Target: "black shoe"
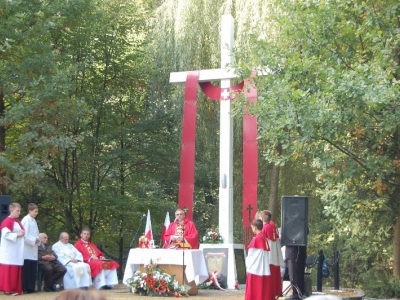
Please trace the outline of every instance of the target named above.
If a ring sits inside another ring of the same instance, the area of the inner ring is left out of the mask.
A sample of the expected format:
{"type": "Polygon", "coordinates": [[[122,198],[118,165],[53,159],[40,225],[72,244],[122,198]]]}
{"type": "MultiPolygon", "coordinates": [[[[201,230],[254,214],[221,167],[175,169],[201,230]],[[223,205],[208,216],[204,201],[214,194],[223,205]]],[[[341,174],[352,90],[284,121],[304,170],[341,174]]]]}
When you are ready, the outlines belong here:
{"type": "Polygon", "coordinates": [[[44,290],[46,292],[53,292],[53,288],[51,287],[45,287],[44,290]]]}
{"type": "Polygon", "coordinates": [[[88,289],[88,287],[82,287],[79,289],[87,291],[88,289]]]}
{"type": "Polygon", "coordinates": [[[108,285],[104,285],[106,286],[102,286],[101,289],[109,290],[114,288],[113,287],[108,285]]]}

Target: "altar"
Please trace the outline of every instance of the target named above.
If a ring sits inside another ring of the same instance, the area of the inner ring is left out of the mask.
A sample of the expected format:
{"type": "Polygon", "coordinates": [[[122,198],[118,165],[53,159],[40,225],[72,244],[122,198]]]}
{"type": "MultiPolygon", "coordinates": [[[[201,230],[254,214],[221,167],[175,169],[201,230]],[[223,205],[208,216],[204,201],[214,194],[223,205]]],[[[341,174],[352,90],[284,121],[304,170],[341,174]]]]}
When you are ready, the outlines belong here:
{"type": "Polygon", "coordinates": [[[136,270],[143,269],[143,266],[149,264],[151,260],[153,264],[156,263],[170,275],[176,275],[176,279],[179,284],[185,284],[190,286],[191,288],[188,293],[190,295],[195,295],[198,293],[197,284],[201,283],[207,279],[209,275],[206,266],[202,250],[180,250],[158,249],[148,249],[136,248],[130,250],[124,274],[123,282],[126,286],[127,282],[127,279],[131,278],[136,270]]]}

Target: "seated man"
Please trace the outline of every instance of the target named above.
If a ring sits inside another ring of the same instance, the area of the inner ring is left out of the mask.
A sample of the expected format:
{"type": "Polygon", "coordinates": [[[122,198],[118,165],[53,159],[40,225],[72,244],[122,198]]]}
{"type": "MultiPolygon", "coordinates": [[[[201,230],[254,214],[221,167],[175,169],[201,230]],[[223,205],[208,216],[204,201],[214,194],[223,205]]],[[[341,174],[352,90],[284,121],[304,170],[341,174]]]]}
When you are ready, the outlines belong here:
{"type": "Polygon", "coordinates": [[[55,256],[51,246],[47,246],[48,240],[46,233],[40,233],[39,236],[41,244],[38,247],[38,267],[40,271],[42,271],[45,286],[44,290],[47,292],[58,291],[63,289],[63,278],[66,272],[67,272],[66,268],[59,263],[56,256],[55,256]]]}
{"type": "Polygon", "coordinates": [[[164,248],[184,248],[199,249],[198,233],[195,224],[187,218],[185,216],[185,212],[181,209],[177,209],[175,213],[175,221],[169,225],[168,229],[164,236],[164,248]]]}
{"type": "Polygon", "coordinates": [[[64,289],[88,288],[92,283],[90,268],[88,264],[84,263],[82,255],[73,245],[69,243],[69,236],[66,232],[62,232],[59,237],[59,241],[53,245],[52,249],[57,257],[57,259],[61,264],[67,268],[67,272],[64,277],[64,289]]]}
{"type": "Polygon", "coordinates": [[[118,279],[116,270],[120,265],[115,261],[106,259],[105,255],[90,241],[91,230],[87,228],[83,228],[81,232],[81,238],[75,243],[75,247],[83,256],[83,260],[90,265],[94,286],[95,288],[100,289],[100,288],[109,289],[113,288],[113,286],[118,284],[118,279]]]}

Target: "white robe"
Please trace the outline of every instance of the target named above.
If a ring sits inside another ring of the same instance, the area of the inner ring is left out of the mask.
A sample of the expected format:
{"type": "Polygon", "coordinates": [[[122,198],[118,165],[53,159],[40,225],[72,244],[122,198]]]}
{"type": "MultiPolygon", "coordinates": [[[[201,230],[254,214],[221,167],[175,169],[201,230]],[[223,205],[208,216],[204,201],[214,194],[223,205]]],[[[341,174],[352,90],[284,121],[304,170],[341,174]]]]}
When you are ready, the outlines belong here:
{"type": "Polygon", "coordinates": [[[64,285],[64,289],[74,289],[84,287],[88,287],[92,285],[91,273],[89,265],[83,262],[83,258],[81,253],[71,244],[65,244],[60,241],[52,245],[52,249],[57,256],[57,260],[64,266],[67,268],[67,272],[64,277],[63,281],[64,285]],[[79,261],[76,263],[72,263],[70,259],[76,259],[79,261]]]}
{"type": "Polygon", "coordinates": [[[246,272],[249,273],[260,276],[269,276],[270,274],[269,251],[264,251],[263,249],[255,248],[252,248],[248,249],[248,254],[246,258],[245,257],[246,272]]]}
{"type": "Polygon", "coordinates": [[[269,262],[271,265],[283,267],[285,266],[285,263],[282,254],[281,248],[281,244],[279,239],[276,239],[276,241],[271,241],[273,240],[268,239],[268,243],[270,248],[269,255],[269,262]]]}
{"type": "Polygon", "coordinates": [[[93,284],[96,289],[100,289],[102,287],[106,285],[112,287],[118,284],[118,279],[116,269],[110,270],[106,270],[102,269],[100,273],[93,279],[93,284]]]}
{"type": "Polygon", "coordinates": [[[23,254],[24,248],[24,241],[23,237],[19,238],[16,236],[21,229],[20,225],[15,221],[14,223],[13,231],[6,227],[1,230],[1,235],[0,258],[0,264],[22,266],[24,262],[23,254]]]}
{"type": "Polygon", "coordinates": [[[33,260],[38,260],[38,246],[41,242],[36,243],[36,238],[39,238],[39,232],[36,220],[32,217],[30,215],[26,215],[22,220],[21,222],[24,227],[25,231],[24,240],[25,244],[24,249],[24,259],[33,260]]]}

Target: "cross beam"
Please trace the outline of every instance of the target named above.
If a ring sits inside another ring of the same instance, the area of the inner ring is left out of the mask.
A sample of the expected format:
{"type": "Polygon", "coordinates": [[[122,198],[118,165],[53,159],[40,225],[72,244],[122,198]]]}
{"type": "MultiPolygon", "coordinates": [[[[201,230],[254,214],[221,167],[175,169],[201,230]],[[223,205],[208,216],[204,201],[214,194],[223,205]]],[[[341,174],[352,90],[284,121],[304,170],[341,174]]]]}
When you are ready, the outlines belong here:
{"type": "MultiPolygon", "coordinates": [[[[231,79],[238,78],[238,77],[235,73],[235,69],[231,68],[223,68],[221,69],[217,69],[201,70],[199,73],[199,82],[222,81],[220,80],[226,79],[230,80],[231,79]]],[[[188,72],[184,71],[185,72],[174,72],[170,73],[170,83],[177,84],[184,84],[186,81],[188,72]]]]}
{"type": "MultiPolygon", "coordinates": [[[[221,68],[219,69],[215,69],[201,70],[199,73],[199,82],[207,82],[214,81],[229,80],[234,79],[239,77],[236,73],[236,69],[232,68],[221,68]]],[[[170,83],[177,84],[183,84],[186,82],[188,71],[184,71],[182,72],[174,72],[170,73],[170,83]]],[[[257,69],[257,76],[265,76],[272,73],[267,68],[263,70],[261,69],[257,69]]]]}

